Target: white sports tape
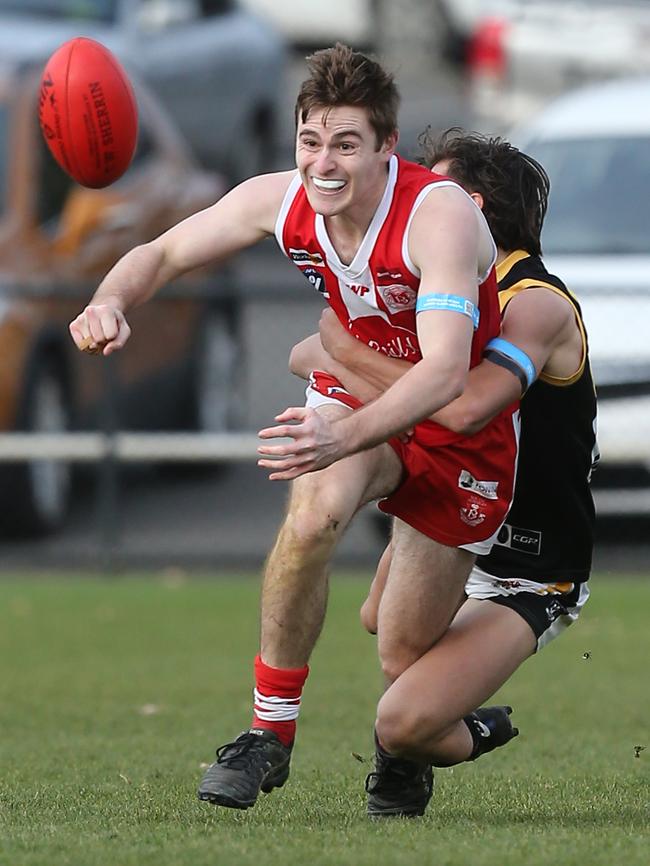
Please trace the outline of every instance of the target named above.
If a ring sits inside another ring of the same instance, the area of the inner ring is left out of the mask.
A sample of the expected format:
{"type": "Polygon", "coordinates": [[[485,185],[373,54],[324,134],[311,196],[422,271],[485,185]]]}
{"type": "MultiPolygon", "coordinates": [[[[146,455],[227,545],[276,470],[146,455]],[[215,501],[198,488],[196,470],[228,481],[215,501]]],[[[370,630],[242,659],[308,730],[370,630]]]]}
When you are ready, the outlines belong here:
{"type": "Polygon", "coordinates": [[[259,692],[257,688],[254,688],[254,707],[255,715],[261,720],[274,722],[281,721],[290,721],[295,719],[299,716],[301,697],[289,698],[285,698],[274,696],[268,696],[259,692]]]}

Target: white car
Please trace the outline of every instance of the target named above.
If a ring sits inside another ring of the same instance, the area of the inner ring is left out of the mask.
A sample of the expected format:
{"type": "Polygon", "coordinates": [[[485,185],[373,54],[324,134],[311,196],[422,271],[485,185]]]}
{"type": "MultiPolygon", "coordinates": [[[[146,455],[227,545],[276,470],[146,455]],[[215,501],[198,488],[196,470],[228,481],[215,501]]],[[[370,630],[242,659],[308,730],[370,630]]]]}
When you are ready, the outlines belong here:
{"type": "Polygon", "coordinates": [[[368,46],[372,43],[374,35],[373,29],[372,0],[328,0],[328,2],[314,2],[314,0],[241,0],[243,6],[268,19],[284,34],[293,45],[309,48],[322,48],[339,40],[347,44],[368,46]]]}
{"type": "Polygon", "coordinates": [[[468,55],[469,92],[474,125],[489,132],[499,132],[526,120],[551,100],[580,85],[640,73],[650,74],[650,0],[518,0],[510,0],[500,9],[489,3],[482,20],[477,22],[468,55]]]}
{"type": "Polygon", "coordinates": [[[240,6],[237,0],[85,0],[79,4],[53,0],[0,0],[0,62],[42,64],[60,44],[79,34],[101,41],[150,87],[181,130],[196,155],[207,167],[219,169],[232,179],[237,180],[270,166],[274,155],[276,127],[280,116],[287,50],[283,40],[271,26],[240,6]]]}
{"type": "Polygon", "coordinates": [[[650,76],[594,85],[566,95],[548,106],[534,121],[510,136],[514,143],[544,164],[552,182],[549,207],[542,238],[545,262],[550,271],[557,274],[578,297],[588,329],[592,367],[599,395],[599,434],[604,468],[594,477],[604,483],[610,474],[626,480],[630,490],[600,495],[601,510],[635,513],[650,509],[650,341],[647,330],[650,319],[650,113],[650,76]]]}

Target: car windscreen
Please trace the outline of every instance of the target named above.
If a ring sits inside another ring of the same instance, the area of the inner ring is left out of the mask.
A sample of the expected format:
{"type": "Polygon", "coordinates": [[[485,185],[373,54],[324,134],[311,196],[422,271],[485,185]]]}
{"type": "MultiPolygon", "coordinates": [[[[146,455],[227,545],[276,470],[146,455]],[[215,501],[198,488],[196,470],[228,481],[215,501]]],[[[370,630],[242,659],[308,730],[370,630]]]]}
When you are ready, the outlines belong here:
{"type": "Polygon", "coordinates": [[[7,12],[23,16],[38,16],[61,20],[78,20],[104,22],[111,22],[116,20],[118,0],[83,0],[83,2],[73,2],[73,0],[0,0],[0,13],[7,12]]]}
{"type": "Polygon", "coordinates": [[[551,180],[551,190],[548,211],[542,236],[545,254],[649,254],[650,247],[650,137],[636,137],[590,138],[531,142],[523,148],[538,160],[546,169],[551,180]]]}

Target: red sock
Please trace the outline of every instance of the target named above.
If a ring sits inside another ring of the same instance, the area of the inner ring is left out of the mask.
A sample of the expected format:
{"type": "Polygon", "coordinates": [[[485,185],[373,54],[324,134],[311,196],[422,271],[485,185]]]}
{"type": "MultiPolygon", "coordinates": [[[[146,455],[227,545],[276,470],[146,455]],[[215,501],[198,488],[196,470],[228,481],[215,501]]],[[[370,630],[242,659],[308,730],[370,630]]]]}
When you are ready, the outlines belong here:
{"type": "Polygon", "coordinates": [[[291,745],[295,737],[296,719],[299,713],[302,689],[309,672],[308,665],[298,669],[281,669],[267,666],[258,654],[255,659],[254,666],[255,673],[254,710],[252,727],[265,729],[273,731],[284,745],[291,745]]]}

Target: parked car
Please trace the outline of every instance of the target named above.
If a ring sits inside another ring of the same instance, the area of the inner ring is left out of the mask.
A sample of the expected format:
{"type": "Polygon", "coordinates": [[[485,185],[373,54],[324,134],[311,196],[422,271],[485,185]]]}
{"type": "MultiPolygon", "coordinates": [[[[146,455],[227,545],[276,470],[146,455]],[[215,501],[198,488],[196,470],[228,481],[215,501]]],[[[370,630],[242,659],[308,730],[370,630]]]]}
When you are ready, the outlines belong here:
{"type": "Polygon", "coordinates": [[[0,0],[0,57],[3,61],[43,63],[62,42],[79,35],[95,38],[114,52],[129,70],[150,86],[182,131],[197,156],[206,166],[223,172],[233,181],[268,168],[274,155],[276,130],[280,110],[286,52],[284,42],[271,26],[240,6],[237,0],[86,0],[82,3],[53,0],[0,0]]]}
{"type": "Polygon", "coordinates": [[[561,97],[511,138],[544,165],[551,179],[550,203],[542,238],[545,261],[551,272],[556,272],[577,296],[582,306],[589,334],[592,367],[600,401],[601,428],[604,436],[603,465],[594,477],[597,487],[615,486],[619,493],[601,494],[602,510],[650,510],[650,341],[646,332],[650,309],[650,116],[644,107],[650,105],[650,76],[591,86],[561,97]]]}
{"type": "MultiPolygon", "coordinates": [[[[224,429],[232,407],[235,343],[234,307],[223,274],[199,273],[132,313],[133,335],[128,349],[109,362],[77,352],[68,334],[68,323],[83,307],[106,270],[133,245],[150,240],[175,222],[215,201],[226,188],[219,176],[199,168],[175,127],[145,87],[135,84],[140,111],[140,139],[133,163],[125,175],[109,189],[91,190],[77,186],[59,169],[46,148],[37,121],[38,74],[0,67],[0,346],[0,431],[53,431],[98,427],[105,402],[105,375],[110,372],[115,424],[124,429],[224,429]]],[[[0,463],[0,528],[6,532],[35,533],[54,529],[66,515],[71,470],[63,463],[41,460],[18,464],[0,463]]]]}
{"type": "Polygon", "coordinates": [[[554,98],[581,85],[629,75],[650,72],[650,0],[577,0],[573,3],[562,0],[505,0],[501,8],[490,2],[475,25],[467,52],[467,67],[474,125],[490,132],[499,132],[524,121],[554,98]]]}

